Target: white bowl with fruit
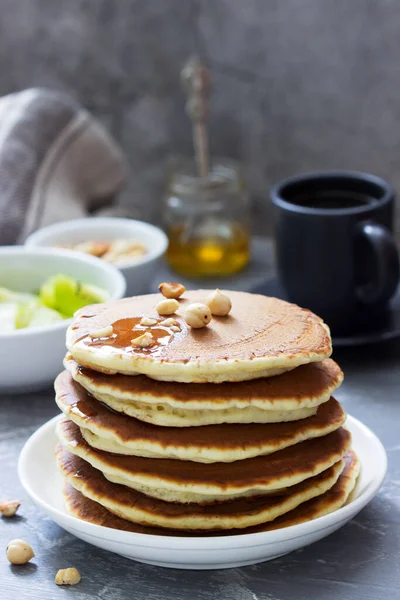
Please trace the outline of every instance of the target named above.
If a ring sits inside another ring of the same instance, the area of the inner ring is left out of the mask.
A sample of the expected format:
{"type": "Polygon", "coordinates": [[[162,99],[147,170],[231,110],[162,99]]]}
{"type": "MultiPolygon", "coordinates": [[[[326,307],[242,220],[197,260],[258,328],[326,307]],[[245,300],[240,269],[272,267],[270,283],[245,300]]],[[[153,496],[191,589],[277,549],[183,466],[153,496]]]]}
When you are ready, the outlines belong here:
{"type": "Polygon", "coordinates": [[[65,335],[73,314],[78,309],[86,305],[121,298],[125,295],[126,283],[120,272],[110,264],[93,257],[67,250],[51,248],[30,248],[18,246],[0,247],[0,345],[1,349],[0,372],[0,392],[33,390],[51,385],[55,377],[62,368],[62,361],[65,354],[65,335]]]}
{"type": "Polygon", "coordinates": [[[27,238],[25,245],[31,247],[67,247],[73,250],[96,256],[104,261],[112,264],[120,270],[126,279],[127,287],[126,294],[130,296],[148,293],[157,268],[168,246],[168,238],[162,230],[150,224],[135,220],[123,218],[103,217],[88,217],[54,224],[36,231],[27,238]]]}

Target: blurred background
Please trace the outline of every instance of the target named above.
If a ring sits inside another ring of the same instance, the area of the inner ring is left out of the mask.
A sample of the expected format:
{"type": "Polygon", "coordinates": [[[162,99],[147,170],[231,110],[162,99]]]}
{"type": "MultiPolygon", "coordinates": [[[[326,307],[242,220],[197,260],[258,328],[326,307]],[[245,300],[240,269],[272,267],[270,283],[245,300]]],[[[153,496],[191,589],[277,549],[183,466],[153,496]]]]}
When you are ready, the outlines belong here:
{"type": "MultiPolygon", "coordinates": [[[[268,192],[271,184],[287,176],[310,170],[343,168],[365,170],[386,178],[400,190],[400,61],[400,4],[394,0],[337,0],[330,2],[309,0],[127,0],[0,0],[0,95],[34,86],[43,86],[67,92],[93,113],[119,142],[125,152],[130,168],[129,186],[119,200],[136,216],[156,223],[160,221],[166,162],[171,155],[192,153],[191,125],[184,111],[185,100],[179,81],[180,70],[189,56],[196,52],[212,70],[210,137],[212,153],[238,159],[243,163],[255,208],[257,232],[268,234],[271,228],[268,192]]],[[[400,234],[400,219],[395,227],[400,234]]]]}

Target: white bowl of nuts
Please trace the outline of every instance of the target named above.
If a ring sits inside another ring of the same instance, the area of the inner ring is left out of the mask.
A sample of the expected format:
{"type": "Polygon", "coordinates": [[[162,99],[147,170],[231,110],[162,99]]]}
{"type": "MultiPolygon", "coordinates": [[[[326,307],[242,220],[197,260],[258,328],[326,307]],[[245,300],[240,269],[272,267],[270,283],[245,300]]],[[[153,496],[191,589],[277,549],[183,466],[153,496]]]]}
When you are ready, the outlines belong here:
{"type": "Polygon", "coordinates": [[[127,285],[126,295],[130,296],[148,293],[156,269],[168,245],[168,238],[162,230],[152,225],[140,221],[122,218],[104,217],[90,217],[57,223],[41,229],[30,235],[25,242],[25,246],[36,247],[61,247],[95,256],[114,265],[124,275],[127,285]]]}

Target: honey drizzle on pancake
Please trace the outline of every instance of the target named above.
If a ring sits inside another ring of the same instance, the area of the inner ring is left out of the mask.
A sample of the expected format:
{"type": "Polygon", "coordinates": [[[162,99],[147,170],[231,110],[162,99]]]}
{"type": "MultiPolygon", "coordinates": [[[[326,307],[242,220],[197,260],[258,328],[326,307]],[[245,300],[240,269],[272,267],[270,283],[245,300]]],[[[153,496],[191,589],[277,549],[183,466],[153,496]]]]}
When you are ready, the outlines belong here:
{"type": "Polygon", "coordinates": [[[140,324],[143,315],[139,317],[129,318],[123,318],[112,323],[113,331],[112,336],[93,339],[89,336],[85,336],[83,341],[85,345],[93,347],[111,347],[121,349],[125,352],[139,353],[144,354],[151,355],[152,357],[161,355],[164,348],[171,342],[175,335],[170,328],[161,324],[167,317],[158,318],[156,325],[149,327],[140,324]],[[140,347],[131,345],[131,340],[141,335],[146,332],[151,332],[155,343],[147,347],[140,347]]]}

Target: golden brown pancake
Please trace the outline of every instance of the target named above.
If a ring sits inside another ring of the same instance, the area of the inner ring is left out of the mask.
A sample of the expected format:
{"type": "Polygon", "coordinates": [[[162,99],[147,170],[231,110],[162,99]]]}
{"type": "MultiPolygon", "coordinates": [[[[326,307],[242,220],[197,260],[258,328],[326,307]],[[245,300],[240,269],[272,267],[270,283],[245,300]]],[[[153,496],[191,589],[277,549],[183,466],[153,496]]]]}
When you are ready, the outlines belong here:
{"type": "Polygon", "coordinates": [[[109,375],[81,367],[68,354],[65,363],[73,378],[95,396],[97,391],[112,394],[122,400],[138,400],[145,403],[168,403],[175,408],[198,409],[232,406],[242,408],[252,405],[262,409],[272,408],[285,410],[287,406],[291,409],[317,406],[330,397],[343,381],[343,373],[339,366],[331,359],[326,359],[320,362],[301,366],[278,377],[264,378],[244,382],[213,384],[184,384],[172,382],[162,382],[142,376],[133,377],[119,374],[109,375]]]}
{"type": "Polygon", "coordinates": [[[201,383],[206,382],[241,381],[279,374],[303,364],[320,361],[331,354],[331,340],[328,328],[321,319],[309,311],[281,300],[242,292],[227,291],[233,305],[231,313],[226,317],[214,317],[206,328],[195,330],[187,327],[182,317],[182,309],[190,303],[204,301],[209,290],[187,291],[175,316],[180,332],[173,332],[170,327],[162,325],[163,317],[159,317],[155,307],[161,298],[159,294],[134,297],[104,304],[88,306],[78,311],[67,333],[67,347],[78,364],[101,372],[133,375],[143,374],[158,380],[201,383]],[[153,345],[143,348],[131,345],[131,340],[140,335],[145,331],[151,331],[155,341],[153,345]],[[153,327],[141,326],[140,321],[143,316],[157,318],[157,323],[153,327]],[[106,336],[97,333],[112,325],[113,334],[106,336]]]}
{"type": "MultiPolygon", "coordinates": [[[[239,530],[235,529],[224,531],[219,531],[216,535],[232,535],[253,533],[274,530],[291,526],[315,519],[335,511],[343,506],[347,501],[355,486],[360,468],[360,462],[352,449],[344,456],[345,466],[336,483],[325,493],[301,504],[296,508],[268,523],[239,530]]],[[[201,531],[183,531],[139,525],[125,520],[110,512],[100,504],[86,497],[70,484],[66,483],[64,493],[66,508],[68,513],[80,519],[97,525],[120,530],[151,535],[187,536],[194,537],[214,536],[217,532],[201,531]]]]}
{"type": "Polygon", "coordinates": [[[161,426],[194,426],[223,423],[275,422],[290,421],[309,417],[321,403],[327,401],[343,380],[343,373],[337,364],[330,359],[302,366],[276,377],[262,378],[251,381],[215,384],[184,384],[172,382],[160,382],[141,375],[134,377],[119,374],[108,375],[81,367],[68,355],[65,360],[65,365],[72,377],[99,400],[118,412],[161,426]]]}
{"type": "Polygon", "coordinates": [[[207,505],[173,503],[155,499],[123,486],[111,483],[104,476],[85,461],[59,446],[56,453],[59,467],[62,474],[70,484],[88,498],[100,504],[118,516],[135,523],[177,529],[239,529],[271,521],[295,508],[300,504],[326,492],[336,483],[344,467],[344,460],[339,461],[324,472],[293,487],[289,493],[281,496],[260,496],[207,505]]]}
{"type": "Polygon", "coordinates": [[[323,437],[311,439],[266,456],[260,456],[230,463],[211,463],[205,464],[194,462],[166,459],[145,458],[132,456],[115,455],[92,448],[85,442],[77,425],[70,421],[60,421],[57,428],[57,434],[61,443],[71,452],[82,458],[104,474],[108,479],[142,491],[141,485],[158,498],[164,489],[170,494],[175,491],[180,492],[203,494],[206,502],[208,494],[223,500],[227,495],[280,490],[294,485],[327,469],[342,458],[349,448],[351,440],[351,434],[342,427],[323,437]]]}
{"type": "Polygon", "coordinates": [[[171,428],[159,427],[112,411],[99,402],[77,383],[72,378],[68,371],[64,371],[55,380],[56,401],[61,411],[81,428],[82,435],[89,444],[98,449],[119,454],[139,456],[151,458],[168,458],[201,462],[230,462],[272,453],[314,437],[324,436],[341,426],[345,420],[345,412],[337,401],[332,398],[320,406],[314,416],[295,422],[260,425],[256,424],[212,425],[193,428],[171,428]]]}

